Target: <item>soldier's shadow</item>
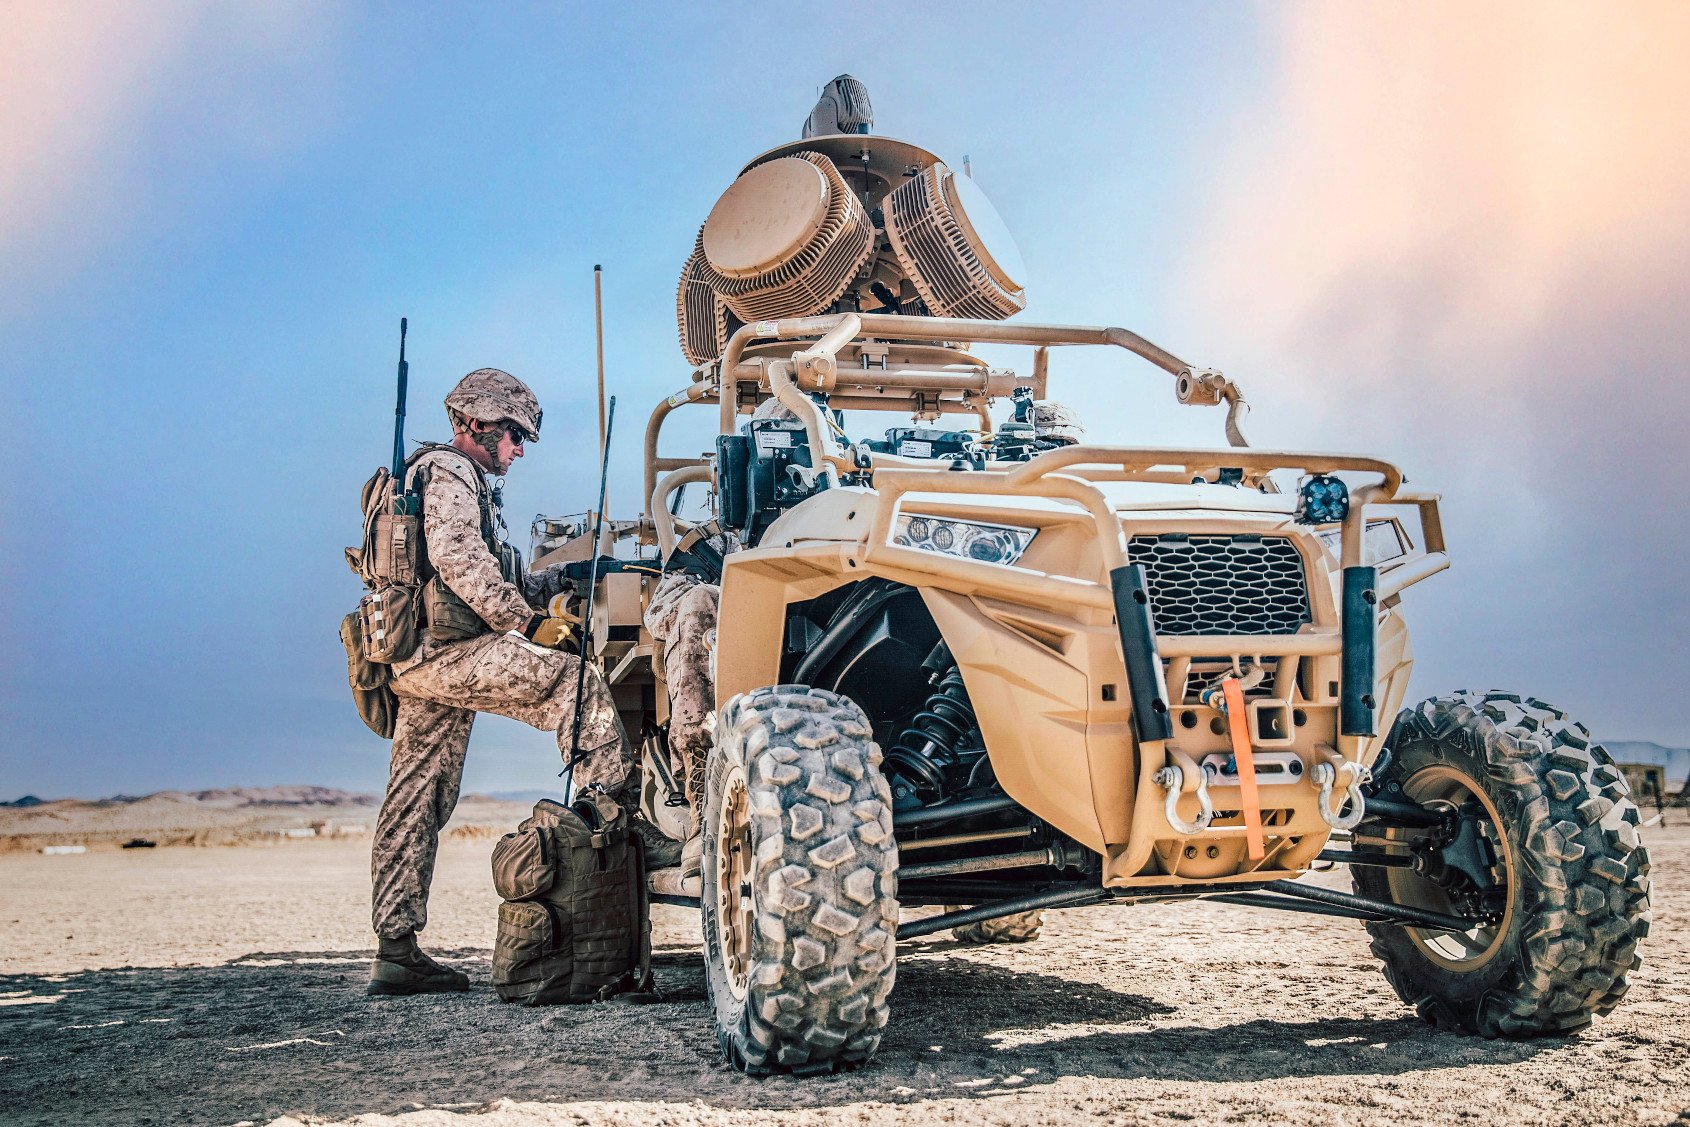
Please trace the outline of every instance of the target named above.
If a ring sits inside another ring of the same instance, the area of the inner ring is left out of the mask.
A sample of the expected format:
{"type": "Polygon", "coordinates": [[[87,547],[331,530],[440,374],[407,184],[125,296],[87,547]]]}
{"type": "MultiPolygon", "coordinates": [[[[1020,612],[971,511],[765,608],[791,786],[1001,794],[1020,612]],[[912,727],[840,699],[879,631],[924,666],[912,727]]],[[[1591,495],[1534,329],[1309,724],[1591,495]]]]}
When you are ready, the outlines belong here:
{"type": "MultiPolygon", "coordinates": [[[[490,990],[486,949],[442,952],[471,974],[476,988],[467,994],[366,1000],[367,952],[259,953],[213,967],[115,969],[50,976],[0,976],[0,1101],[10,1123],[267,1121],[287,1113],[333,1119],[434,1107],[470,1111],[501,1099],[541,1103],[610,1100],[772,1109],[999,1095],[1068,1077],[1254,1081],[1286,1077],[1393,1073],[1460,1063],[1465,1039],[1436,1035],[1407,1013],[1401,1020],[1338,1018],[1304,1022],[1262,1019],[1222,1026],[1170,1025],[1178,1010],[1142,995],[1005,966],[940,942],[903,948],[890,1025],[877,1060],[863,1070],[834,1077],[750,1079],[729,1071],[717,1049],[698,951],[659,951],[654,962],[662,1003],[529,1009],[500,1004],[490,990]]],[[[1483,1055],[1489,1065],[1518,1061],[1538,1051],[1532,1044],[1492,1044],[1483,1055]]]]}

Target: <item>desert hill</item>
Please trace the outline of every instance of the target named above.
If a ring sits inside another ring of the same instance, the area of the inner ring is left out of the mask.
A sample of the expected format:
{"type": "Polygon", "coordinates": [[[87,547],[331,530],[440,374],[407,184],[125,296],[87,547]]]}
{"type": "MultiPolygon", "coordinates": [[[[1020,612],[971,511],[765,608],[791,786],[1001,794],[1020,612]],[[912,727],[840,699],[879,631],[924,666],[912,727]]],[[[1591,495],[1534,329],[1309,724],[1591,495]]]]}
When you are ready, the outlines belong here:
{"type": "MultiPolygon", "coordinates": [[[[34,850],[51,844],[114,848],[137,837],[163,845],[214,845],[367,834],[373,826],[381,795],[310,785],[282,785],[187,791],[167,790],[141,796],[120,795],[98,799],[26,799],[0,804],[0,850],[34,850]]],[[[520,802],[505,796],[468,795],[461,799],[451,825],[452,831],[479,835],[511,829],[526,815],[540,791],[520,802]]]]}

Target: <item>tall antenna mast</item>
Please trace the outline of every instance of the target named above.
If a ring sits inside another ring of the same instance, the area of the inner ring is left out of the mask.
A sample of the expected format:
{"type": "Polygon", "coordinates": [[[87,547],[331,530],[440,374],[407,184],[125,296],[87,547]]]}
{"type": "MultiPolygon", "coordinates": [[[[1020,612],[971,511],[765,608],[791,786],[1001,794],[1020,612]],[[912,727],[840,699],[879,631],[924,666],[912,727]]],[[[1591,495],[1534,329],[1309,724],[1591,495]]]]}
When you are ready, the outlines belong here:
{"type": "Polygon", "coordinates": [[[595,318],[597,349],[597,381],[598,403],[599,450],[602,461],[605,452],[607,440],[607,421],[604,358],[604,338],[602,308],[602,266],[595,263],[594,270],[595,304],[595,318]]]}

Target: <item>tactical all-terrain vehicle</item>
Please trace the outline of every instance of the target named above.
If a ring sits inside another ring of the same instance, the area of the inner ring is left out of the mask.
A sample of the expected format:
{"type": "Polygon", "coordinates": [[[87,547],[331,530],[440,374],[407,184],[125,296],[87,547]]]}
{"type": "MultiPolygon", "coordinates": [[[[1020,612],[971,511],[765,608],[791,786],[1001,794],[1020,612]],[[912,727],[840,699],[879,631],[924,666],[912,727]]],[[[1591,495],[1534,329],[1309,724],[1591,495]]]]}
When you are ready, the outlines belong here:
{"type": "MultiPolygon", "coordinates": [[[[710,993],[726,1058],[748,1073],[825,1071],[868,1061],[887,1021],[898,939],[1054,907],[1204,899],[1363,920],[1387,978],[1403,999],[1440,1028],[1495,1037],[1568,1033],[1619,1003],[1648,925],[1648,860],[1622,774],[1583,727],[1543,701],[1507,692],[1459,692],[1403,707],[1412,659],[1402,600],[1407,588],[1448,567],[1435,496],[1408,489],[1397,466],[1368,456],[1254,449],[1244,444],[1237,386],[1124,330],[1006,322],[1022,306],[1020,278],[979,190],[920,147],[812,120],[811,135],[757,157],[714,208],[681,280],[680,327],[694,377],[653,411],[645,434],[646,514],[603,538],[648,545],[607,564],[600,597],[611,612],[599,649],[627,719],[662,779],[665,690],[660,651],[637,625],[659,569],[731,537],[744,547],[718,558],[721,595],[714,675],[719,713],[708,770],[702,880],[692,887],[654,877],[658,898],[700,903],[710,993]],[[1013,421],[993,426],[991,403],[1046,398],[1053,348],[1119,348],[1167,374],[1181,403],[1225,407],[1228,447],[1193,449],[1061,443],[1013,421]],[[682,407],[710,404],[720,412],[715,451],[689,459],[659,452],[666,419],[682,407]],[[709,484],[710,519],[680,520],[671,502],[686,483],[709,484]],[[1030,348],[1025,374],[987,364],[973,345],[1030,348]],[[1331,861],[1351,866],[1353,893],[1296,880],[1331,861]],[[869,439],[862,420],[877,410],[915,418],[869,439]],[[772,395],[788,417],[741,418],[772,395]],[[969,432],[935,425],[955,413],[971,416],[969,432]],[[948,910],[901,921],[901,909],[926,905],[948,910]]],[[[591,538],[543,525],[538,564],[591,554],[591,538]]],[[[660,787],[647,813],[684,833],[660,787]]]]}

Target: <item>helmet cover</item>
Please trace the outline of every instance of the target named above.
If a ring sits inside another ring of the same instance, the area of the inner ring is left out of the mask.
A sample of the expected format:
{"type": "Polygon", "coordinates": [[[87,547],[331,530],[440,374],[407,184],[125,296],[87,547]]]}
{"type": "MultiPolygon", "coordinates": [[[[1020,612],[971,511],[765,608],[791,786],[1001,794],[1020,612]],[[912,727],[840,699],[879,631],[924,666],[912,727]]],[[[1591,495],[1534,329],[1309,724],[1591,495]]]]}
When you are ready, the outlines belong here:
{"type": "Polygon", "coordinates": [[[463,416],[490,424],[511,423],[523,431],[527,442],[538,442],[543,413],[533,392],[524,383],[508,373],[494,368],[483,368],[469,373],[458,382],[444,400],[445,406],[463,416]]]}
{"type": "Polygon", "coordinates": [[[1040,401],[1033,404],[1030,413],[1036,436],[1041,439],[1069,444],[1079,443],[1085,430],[1076,412],[1062,404],[1052,401],[1040,401]]]}

